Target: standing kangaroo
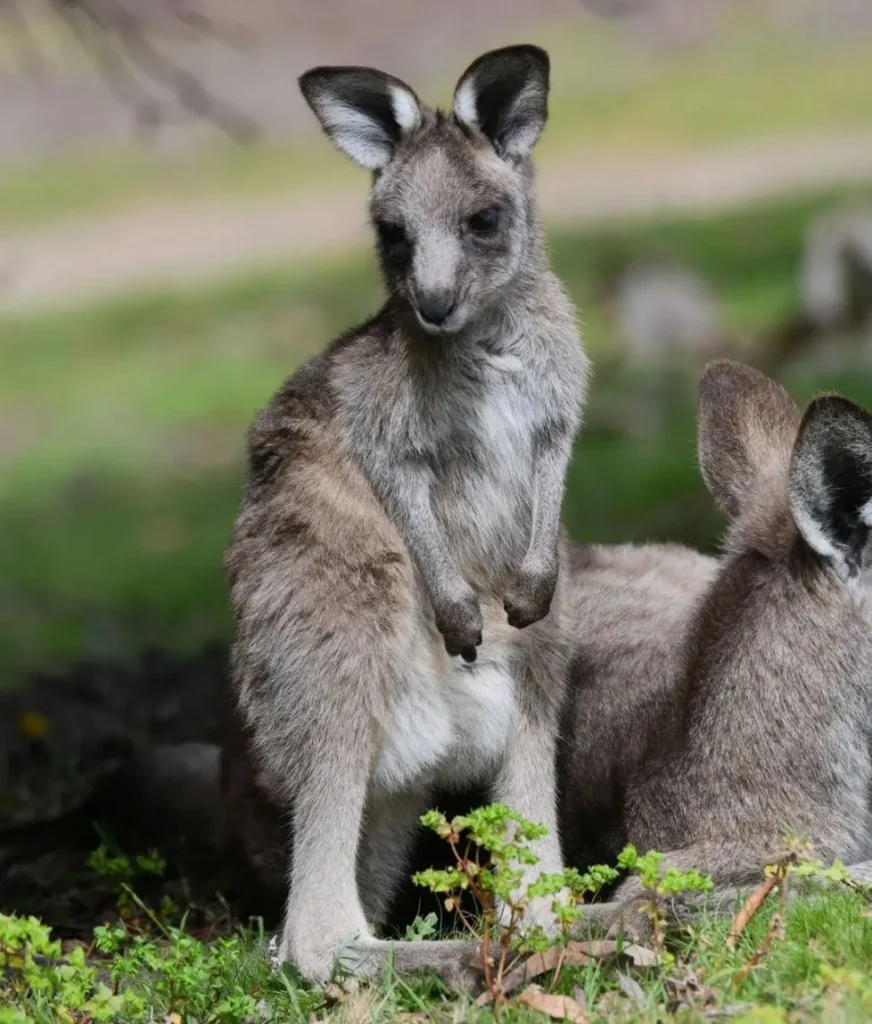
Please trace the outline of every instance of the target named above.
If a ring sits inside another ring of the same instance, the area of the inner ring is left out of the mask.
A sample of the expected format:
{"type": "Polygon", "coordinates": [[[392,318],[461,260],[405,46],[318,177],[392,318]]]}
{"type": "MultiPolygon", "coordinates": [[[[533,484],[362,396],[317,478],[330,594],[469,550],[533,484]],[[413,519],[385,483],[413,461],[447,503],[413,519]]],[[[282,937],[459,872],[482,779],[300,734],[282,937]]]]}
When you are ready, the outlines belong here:
{"type": "MultiPolygon", "coordinates": [[[[549,265],[534,200],[530,153],[547,120],[548,54],[529,45],[485,53],[462,74],[449,115],[429,108],[400,80],[366,67],[315,68],[299,79],[303,94],[335,146],[372,174],[370,208],[388,299],[377,316],[339,338],[290,378],[252,425],[246,492],[225,560],[237,628],[234,656],[235,697],[250,735],[261,786],[289,812],[293,832],[289,894],[278,952],[317,980],[329,977],[337,956],[357,974],[375,974],[391,956],[398,968],[448,971],[457,943],[388,943],[373,936],[401,879],[413,832],[433,786],[487,782],[494,798],[548,827],[536,870],[561,870],[553,763],[565,672],[561,609],[561,493],[583,402],[587,371],[571,303],[549,265]]],[[[530,906],[530,919],[547,918],[548,899],[530,906]]]]}
{"type": "MultiPolygon", "coordinates": [[[[667,851],[666,865],[708,872],[722,895],[760,881],[763,867],[779,856],[786,833],[810,839],[819,857],[857,863],[872,855],[872,502],[872,415],[840,396],[818,397],[802,415],[790,397],[762,374],[734,362],[718,361],[708,366],[700,383],[698,437],[701,475],[729,521],[724,556],[694,588],[696,596],[676,618],[673,696],[662,701],[655,717],[635,716],[627,744],[646,751],[629,770],[622,802],[623,838],[641,848],[667,851]]],[[[584,734],[586,692],[598,684],[579,682],[565,777],[581,780],[596,756],[584,734]]],[[[643,893],[636,878],[619,885],[612,904],[590,909],[593,921],[622,918],[631,931],[644,929],[644,919],[635,912],[643,893]]],[[[585,790],[579,785],[575,808],[571,780],[564,801],[564,815],[584,814],[585,790]]]]}

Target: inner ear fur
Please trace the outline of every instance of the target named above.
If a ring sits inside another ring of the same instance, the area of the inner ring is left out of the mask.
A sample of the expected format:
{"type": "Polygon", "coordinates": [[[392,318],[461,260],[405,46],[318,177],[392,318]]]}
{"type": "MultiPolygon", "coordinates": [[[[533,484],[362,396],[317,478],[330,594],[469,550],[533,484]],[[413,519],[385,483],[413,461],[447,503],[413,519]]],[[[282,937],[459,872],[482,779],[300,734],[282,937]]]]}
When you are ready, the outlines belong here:
{"type": "Polygon", "coordinates": [[[477,58],[462,75],[455,90],[453,105],[454,116],[463,125],[484,135],[502,157],[519,157],[530,152],[541,134],[547,119],[547,104],[550,81],[550,60],[546,51],[531,45],[518,45],[491,51],[477,58]]]}
{"type": "Polygon", "coordinates": [[[349,66],[335,67],[316,67],[303,74],[298,81],[301,92],[331,141],[357,164],[369,170],[380,170],[391,160],[398,143],[417,128],[423,118],[423,108],[415,92],[401,80],[372,68],[349,66]]]}
{"type": "Polygon", "coordinates": [[[872,416],[860,406],[838,395],[825,395],[812,402],[803,418],[792,459],[790,486],[791,510],[797,525],[806,542],[819,554],[844,565],[849,574],[855,574],[861,566],[872,519],[872,416]]]}
{"type": "Polygon", "coordinates": [[[698,457],[701,472],[706,485],[722,512],[731,519],[738,517],[760,482],[779,473],[786,476],[802,416],[793,399],[776,383],[750,366],[729,360],[717,360],[706,366],[700,381],[698,393],[698,457]]]}

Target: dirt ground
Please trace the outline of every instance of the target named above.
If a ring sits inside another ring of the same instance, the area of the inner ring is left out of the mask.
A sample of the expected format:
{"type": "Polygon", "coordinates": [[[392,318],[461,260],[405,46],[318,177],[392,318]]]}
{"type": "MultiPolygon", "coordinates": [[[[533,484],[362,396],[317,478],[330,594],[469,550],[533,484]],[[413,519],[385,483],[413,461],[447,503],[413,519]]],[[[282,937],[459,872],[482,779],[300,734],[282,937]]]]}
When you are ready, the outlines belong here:
{"type": "MultiPolygon", "coordinates": [[[[299,262],[367,245],[364,199],[365,177],[359,187],[342,191],[296,193],[283,198],[146,205],[96,219],[59,223],[7,237],[0,251],[0,310],[45,308],[138,289],[172,287],[279,261],[299,262]]],[[[544,217],[565,227],[654,213],[720,207],[793,191],[872,179],[872,134],[854,134],[712,151],[679,160],[647,161],[644,166],[606,163],[584,152],[543,169],[538,186],[544,217]]]]}
{"type": "MultiPolygon", "coordinates": [[[[717,27],[718,14],[730,5],[721,0],[587,0],[443,0],[430,6],[385,0],[362,7],[360,0],[321,0],[316,4],[271,0],[254,0],[245,7],[246,44],[237,49],[209,40],[195,45],[154,29],[162,51],[195,74],[217,94],[254,119],[269,139],[298,138],[318,130],[292,82],[303,69],[321,61],[377,64],[420,81],[498,38],[522,35],[525,26],[607,15],[641,47],[692,46],[717,27]]],[[[367,181],[362,174],[359,186],[338,192],[299,192],[276,198],[149,203],[88,219],[69,219],[0,238],[0,311],[65,304],[135,289],[178,285],[277,261],[306,260],[368,243],[363,201],[367,181]]],[[[606,161],[587,150],[569,154],[542,170],[539,189],[545,218],[565,226],[624,216],[727,205],[787,191],[868,180],[872,175],[872,135],[853,134],[702,152],[690,157],[646,160],[643,166],[606,161]]],[[[22,159],[57,158],[74,149],[131,145],[131,115],[94,72],[94,67],[69,45],[36,76],[9,58],[19,51],[14,46],[0,63],[0,167],[22,159]]],[[[768,10],[768,17],[801,23],[809,31],[841,36],[872,25],[872,5],[865,0],[742,0],[768,10]]],[[[159,146],[193,145],[215,134],[214,126],[187,123],[160,129],[159,146]]],[[[230,0],[198,0],[215,15],[223,37],[236,39],[239,19],[230,0]]]]}

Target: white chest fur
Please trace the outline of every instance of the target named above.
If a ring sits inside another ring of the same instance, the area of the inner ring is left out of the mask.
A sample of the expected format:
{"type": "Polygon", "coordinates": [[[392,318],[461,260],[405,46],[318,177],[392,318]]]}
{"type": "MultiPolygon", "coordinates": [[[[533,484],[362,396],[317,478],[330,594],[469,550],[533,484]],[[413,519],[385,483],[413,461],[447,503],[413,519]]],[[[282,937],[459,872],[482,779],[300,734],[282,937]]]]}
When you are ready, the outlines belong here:
{"type": "Polygon", "coordinates": [[[497,464],[505,455],[507,442],[515,444],[515,457],[511,462],[523,470],[529,469],[528,453],[537,424],[544,419],[546,411],[540,408],[537,395],[530,391],[523,363],[515,356],[494,356],[482,356],[479,369],[483,379],[482,391],[475,401],[458,405],[456,422],[461,422],[486,461],[497,464]]]}
{"type": "Polygon", "coordinates": [[[443,671],[417,665],[400,684],[374,776],[374,785],[384,792],[396,792],[434,785],[467,785],[492,776],[512,735],[516,709],[514,683],[506,650],[497,647],[493,650],[480,649],[478,661],[467,666],[458,659],[439,658],[443,671]]]}
{"type": "Polygon", "coordinates": [[[526,385],[524,366],[513,356],[482,357],[475,368],[483,380],[473,396],[463,393],[447,396],[444,407],[445,427],[443,434],[444,455],[432,496],[435,510],[453,553],[462,567],[480,573],[484,567],[498,571],[507,564],[517,563],[529,540],[534,474],[534,439],[537,427],[548,415],[526,385]]]}

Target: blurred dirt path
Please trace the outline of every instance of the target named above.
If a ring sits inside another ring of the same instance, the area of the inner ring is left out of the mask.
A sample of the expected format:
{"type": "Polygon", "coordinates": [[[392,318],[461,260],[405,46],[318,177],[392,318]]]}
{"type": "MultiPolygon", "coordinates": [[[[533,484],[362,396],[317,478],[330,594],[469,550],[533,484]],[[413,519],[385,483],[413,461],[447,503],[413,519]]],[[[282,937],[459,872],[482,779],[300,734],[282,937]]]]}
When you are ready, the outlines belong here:
{"type": "MultiPolygon", "coordinates": [[[[360,189],[275,196],[256,200],[219,199],[149,205],[90,220],[57,223],[0,239],[0,310],[15,310],[78,303],[115,293],[188,284],[255,267],[285,262],[301,263],[368,244],[364,207],[366,180],[362,174],[360,189]]],[[[762,144],[660,159],[608,160],[581,151],[541,168],[538,191],[546,220],[564,227],[656,214],[717,208],[775,195],[840,184],[872,182],[872,134],[855,132],[836,136],[762,144]]]]}

